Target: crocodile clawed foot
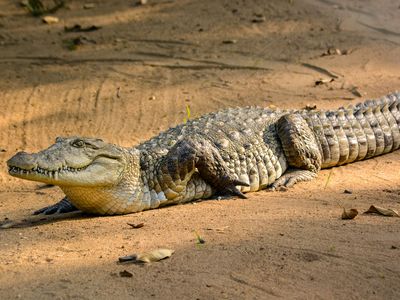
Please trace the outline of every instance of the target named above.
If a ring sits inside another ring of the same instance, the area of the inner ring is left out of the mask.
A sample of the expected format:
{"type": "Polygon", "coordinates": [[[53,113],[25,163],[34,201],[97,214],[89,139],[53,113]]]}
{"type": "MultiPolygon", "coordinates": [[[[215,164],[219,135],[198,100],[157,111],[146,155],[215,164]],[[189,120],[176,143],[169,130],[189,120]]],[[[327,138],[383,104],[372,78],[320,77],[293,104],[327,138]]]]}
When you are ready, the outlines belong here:
{"type": "Polygon", "coordinates": [[[61,201],[53,205],[48,206],[35,211],[33,214],[35,215],[42,214],[49,215],[57,213],[67,213],[79,210],[66,198],[63,198],[61,201]]]}
{"type": "Polygon", "coordinates": [[[247,199],[247,196],[242,193],[237,187],[233,185],[234,186],[229,186],[225,188],[223,192],[224,192],[237,196],[242,199],[247,199]]]}
{"type": "Polygon", "coordinates": [[[286,191],[288,189],[287,188],[291,187],[298,182],[311,180],[317,176],[317,173],[310,171],[306,170],[302,170],[294,169],[288,171],[273,183],[269,189],[269,190],[274,191],[278,190],[282,191],[286,191]]]}
{"type": "Polygon", "coordinates": [[[231,180],[230,179],[228,183],[225,183],[224,187],[220,188],[223,193],[231,194],[239,197],[243,199],[247,199],[247,196],[242,193],[237,187],[238,186],[249,186],[249,184],[245,182],[235,179],[231,180]]]}

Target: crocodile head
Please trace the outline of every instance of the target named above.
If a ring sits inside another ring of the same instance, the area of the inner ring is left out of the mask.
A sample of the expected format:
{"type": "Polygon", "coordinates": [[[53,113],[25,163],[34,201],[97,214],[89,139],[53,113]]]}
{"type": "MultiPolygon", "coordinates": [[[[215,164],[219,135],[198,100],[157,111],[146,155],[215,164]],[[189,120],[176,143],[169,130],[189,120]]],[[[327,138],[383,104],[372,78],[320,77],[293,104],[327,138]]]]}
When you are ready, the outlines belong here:
{"type": "Polygon", "coordinates": [[[53,145],[46,149],[37,153],[29,154],[25,152],[19,152],[7,161],[10,175],[29,180],[37,181],[60,186],[79,186],[84,187],[103,186],[113,186],[118,184],[129,160],[129,150],[112,144],[106,143],[100,139],[84,138],[78,137],[62,138],[58,137],[53,145]]]}

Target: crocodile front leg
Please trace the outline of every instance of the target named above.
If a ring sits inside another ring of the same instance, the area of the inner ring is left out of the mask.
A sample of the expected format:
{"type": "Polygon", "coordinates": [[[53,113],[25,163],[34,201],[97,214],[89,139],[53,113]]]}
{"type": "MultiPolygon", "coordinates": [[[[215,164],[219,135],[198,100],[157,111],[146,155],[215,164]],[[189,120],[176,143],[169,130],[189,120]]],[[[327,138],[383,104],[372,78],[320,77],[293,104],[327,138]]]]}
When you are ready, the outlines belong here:
{"type": "Polygon", "coordinates": [[[277,122],[277,131],[287,160],[290,167],[290,169],[272,184],[271,188],[276,189],[280,187],[291,187],[296,183],[302,181],[309,181],[316,177],[318,172],[321,168],[322,160],[321,150],[313,132],[300,114],[288,114],[281,117],[277,122]]]}
{"type": "Polygon", "coordinates": [[[69,200],[66,196],[62,200],[53,205],[48,206],[40,209],[34,212],[33,214],[36,215],[44,213],[46,215],[48,215],[58,213],[67,213],[75,211],[76,211],[80,210],[74,206],[69,200]]]}
{"type": "Polygon", "coordinates": [[[178,141],[161,162],[159,180],[162,184],[161,188],[164,190],[169,189],[173,190],[177,183],[184,181],[188,181],[195,171],[199,173],[202,179],[215,189],[216,193],[227,193],[236,195],[242,198],[247,198],[244,194],[240,192],[236,186],[249,186],[248,183],[238,180],[235,175],[230,172],[222,158],[217,148],[209,141],[203,137],[199,136],[194,136],[178,141]]]}

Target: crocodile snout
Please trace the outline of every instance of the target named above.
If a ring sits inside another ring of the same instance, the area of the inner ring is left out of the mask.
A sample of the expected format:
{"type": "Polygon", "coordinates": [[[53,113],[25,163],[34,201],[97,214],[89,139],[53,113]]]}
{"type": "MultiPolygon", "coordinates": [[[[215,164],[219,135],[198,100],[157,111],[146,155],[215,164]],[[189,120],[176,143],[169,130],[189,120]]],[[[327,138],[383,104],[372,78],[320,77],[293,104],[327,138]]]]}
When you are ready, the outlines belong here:
{"type": "Polygon", "coordinates": [[[8,167],[15,167],[26,170],[30,170],[36,167],[37,163],[37,159],[36,159],[35,155],[24,152],[18,152],[18,153],[8,160],[7,163],[8,167]]]}

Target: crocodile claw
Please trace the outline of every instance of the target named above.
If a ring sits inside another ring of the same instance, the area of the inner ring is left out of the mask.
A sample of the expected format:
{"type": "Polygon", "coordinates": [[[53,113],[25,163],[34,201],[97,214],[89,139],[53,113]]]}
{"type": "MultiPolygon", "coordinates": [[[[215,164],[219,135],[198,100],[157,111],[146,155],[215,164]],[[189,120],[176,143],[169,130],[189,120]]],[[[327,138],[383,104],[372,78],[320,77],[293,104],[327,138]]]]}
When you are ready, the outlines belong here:
{"type": "Polygon", "coordinates": [[[243,199],[247,199],[247,195],[246,197],[236,186],[249,186],[249,184],[248,183],[237,179],[232,179],[234,180],[229,180],[229,181],[222,189],[223,192],[228,192],[226,193],[232,194],[239,197],[243,199]]]}
{"type": "Polygon", "coordinates": [[[48,206],[35,211],[33,214],[36,215],[44,213],[45,215],[49,215],[57,213],[66,213],[75,211],[79,210],[66,198],[63,198],[62,200],[57,203],[53,205],[48,206]]]}
{"type": "Polygon", "coordinates": [[[234,185],[228,187],[227,188],[226,186],[225,191],[229,192],[229,193],[239,197],[242,199],[247,199],[247,196],[242,193],[242,192],[234,185]]]}

